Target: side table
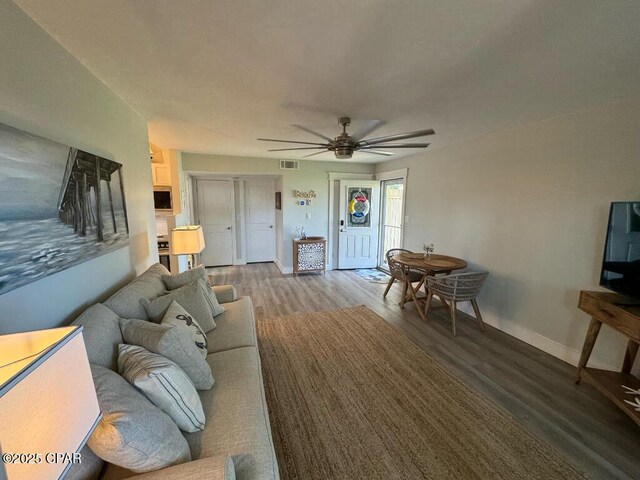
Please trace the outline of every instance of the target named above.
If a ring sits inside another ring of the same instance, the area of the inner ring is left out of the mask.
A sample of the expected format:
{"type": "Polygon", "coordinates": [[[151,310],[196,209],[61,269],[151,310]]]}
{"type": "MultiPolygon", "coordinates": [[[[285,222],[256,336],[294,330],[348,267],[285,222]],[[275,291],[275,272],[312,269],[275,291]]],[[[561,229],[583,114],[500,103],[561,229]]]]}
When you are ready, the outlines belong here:
{"type": "Polygon", "coordinates": [[[590,291],[580,291],[579,308],[592,317],[584,343],[577,371],[576,383],[580,383],[581,379],[586,379],[611,400],[640,426],[640,412],[627,402],[635,402],[640,395],[630,394],[624,387],[640,392],[640,380],[630,373],[639,349],[640,339],[640,304],[632,299],[614,293],[590,291]],[[603,322],[629,338],[621,372],[611,371],[587,367],[588,361],[603,322]]]}
{"type": "Polygon", "coordinates": [[[326,240],[322,237],[308,237],[305,239],[293,239],[293,273],[297,275],[299,273],[322,272],[324,275],[326,268],[326,240]]]}

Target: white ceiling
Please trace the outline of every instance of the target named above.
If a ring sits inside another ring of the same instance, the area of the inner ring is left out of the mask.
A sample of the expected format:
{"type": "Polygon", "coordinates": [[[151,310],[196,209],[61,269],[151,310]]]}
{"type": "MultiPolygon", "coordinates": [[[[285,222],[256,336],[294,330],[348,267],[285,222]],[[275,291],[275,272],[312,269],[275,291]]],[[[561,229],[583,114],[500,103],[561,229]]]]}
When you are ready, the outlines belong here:
{"type": "MultiPolygon", "coordinates": [[[[357,131],[363,120],[380,119],[387,123],[372,135],[378,136],[432,127],[437,135],[428,138],[434,148],[590,106],[640,94],[640,1],[598,0],[246,0],[55,0],[15,0],[18,5],[106,84],[149,120],[150,141],[162,147],[227,155],[296,158],[309,153],[266,153],[277,145],[255,141],[259,137],[313,141],[317,138],[289,126],[296,122],[333,137],[338,134],[337,116],[345,114],[353,117],[352,131],[357,131]]],[[[380,161],[383,157],[356,153],[351,161],[380,161]]],[[[331,152],[312,158],[333,160],[331,152]]]]}

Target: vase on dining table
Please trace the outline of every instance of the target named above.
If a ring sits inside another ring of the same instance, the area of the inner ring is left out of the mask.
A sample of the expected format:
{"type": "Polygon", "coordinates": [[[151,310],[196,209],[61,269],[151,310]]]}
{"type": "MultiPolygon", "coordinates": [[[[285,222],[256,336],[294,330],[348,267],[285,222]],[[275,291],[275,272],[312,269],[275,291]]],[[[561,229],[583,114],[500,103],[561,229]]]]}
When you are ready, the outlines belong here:
{"type": "Polygon", "coordinates": [[[435,248],[433,243],[428,243],[430,244],[423,244],[424,258],[425,260],[429,260],[434,251],[434,247],[435,248]]]}

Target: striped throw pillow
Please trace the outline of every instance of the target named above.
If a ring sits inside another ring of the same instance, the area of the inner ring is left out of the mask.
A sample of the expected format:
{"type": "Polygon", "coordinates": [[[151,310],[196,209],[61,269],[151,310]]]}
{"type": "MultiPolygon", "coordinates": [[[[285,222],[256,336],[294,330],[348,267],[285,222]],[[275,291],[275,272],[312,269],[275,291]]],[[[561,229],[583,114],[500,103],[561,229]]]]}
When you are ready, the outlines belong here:
{"type": "Polygon", "coordinates": [[[139,346],[124,344],[119,344],[118,366],[119,372],[125,379],[142,393],[155,405],[175,422],[179,429],[186,432],[195,432],[203,429],[205,424],[205,417],[200,399],[194,386],[189,378],[179,366],[170,360],[158,354],[153,353],[139,346]]]}

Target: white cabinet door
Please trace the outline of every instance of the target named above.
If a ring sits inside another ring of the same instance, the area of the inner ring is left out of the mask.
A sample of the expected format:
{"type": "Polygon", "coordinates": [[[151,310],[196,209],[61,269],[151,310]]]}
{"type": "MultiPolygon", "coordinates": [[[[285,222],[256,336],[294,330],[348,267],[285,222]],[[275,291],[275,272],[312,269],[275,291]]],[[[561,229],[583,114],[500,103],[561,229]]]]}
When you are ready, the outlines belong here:
{"type": "Polygon", "coordinates": [[[378,239],[379,235],[378,231],[379,225],[380,181],[341,180],[340,185],[340,206],[338,248],[338,269],[375,268],[377,264],[378,239]]]}
{"type": "Polygon", "coordinates": [[[233,265],[233,230],[234,220],[233,187],[232,181],[222,180],[197,180],[198,213],[199,221],[202,226],[205,240],[205,248],[201,255],[202,263],[207,266],[233,265]]]}
{"type": "Polygon", "coordinates": [[[251,179],[245,181],[245,214],[246,236],[246,262],[269,262],[275,260],[275,184],[273,180],[255,180],[251,179]]]}
{"type": "Polygon", "coordinates": [[[171,181],[170,166],[163,164],[151,164],[152,168],[152,181],[153,185],[164,186],[171,186],[171,181]]]}

